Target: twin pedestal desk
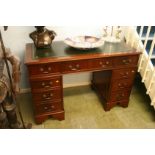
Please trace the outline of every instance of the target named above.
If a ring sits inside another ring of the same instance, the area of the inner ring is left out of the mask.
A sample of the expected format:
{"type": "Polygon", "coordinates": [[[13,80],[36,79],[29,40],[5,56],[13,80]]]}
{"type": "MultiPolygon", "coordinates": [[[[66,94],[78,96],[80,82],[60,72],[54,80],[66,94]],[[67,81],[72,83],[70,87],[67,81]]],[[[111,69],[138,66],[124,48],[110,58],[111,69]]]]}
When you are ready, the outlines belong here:
{"type": "Polygon", "coordinates": [[[71,48],[66,45],[61,41],[57,41],[52,43],[51,49],[36,49],[32,43],[26,45],[25,63],[28,69],[33,101],[34,113],[36,123],[41,123],[51,116],[56,119],[60,120],[64,120],[65,110],[64,112],[63,97],[63,74],[66,74],[82,72],[92,72],[92,77],[91,86],[96,92],[100,98],[103,105],[105,111],[109,110],[116,105],[119,105],[123,107],[128,107],[129,98],[133,83],[135,75],[137,71],[137,65],[139,57],[141,53],[132,48],[124,42],[118,43],[105,43],[104,46],[97,49],[87,50],[79,50],[71,48]]]}

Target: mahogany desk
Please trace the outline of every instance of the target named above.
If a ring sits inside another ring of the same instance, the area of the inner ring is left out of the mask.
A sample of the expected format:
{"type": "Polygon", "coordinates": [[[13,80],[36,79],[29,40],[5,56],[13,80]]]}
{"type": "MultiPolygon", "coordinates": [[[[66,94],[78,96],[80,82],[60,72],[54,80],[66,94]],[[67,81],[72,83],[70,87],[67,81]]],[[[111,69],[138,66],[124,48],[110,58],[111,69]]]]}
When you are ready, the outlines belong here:
{"type": "Polygon", "coordinates": [[[63,74],[67,74],[74,73],[90,71],[92,72],[92,87],[100,97],[104,108],[106,112],[116,105],[119,105],[124,107],[128,107],[129,98],[133,83],[135,75],[137,71],[137,65],[140,53],[123,42],[119,43],[105,43],[103,47],[97,49],[89,50],[84,50],[84,51],[71,48],[66,45],[61,41],[57,41],[52,43],[51,49],[42,49],[36,50],[33,44],[27,44],[26,47],[25,62],[28,68],[29,75],[29,79],[31,86],[33,100],[34,112],[36,123],[41,123],[50,116],[59,120],[63,120],[64,118],[63,93],[63,81],[62,83],[63,74]]]}

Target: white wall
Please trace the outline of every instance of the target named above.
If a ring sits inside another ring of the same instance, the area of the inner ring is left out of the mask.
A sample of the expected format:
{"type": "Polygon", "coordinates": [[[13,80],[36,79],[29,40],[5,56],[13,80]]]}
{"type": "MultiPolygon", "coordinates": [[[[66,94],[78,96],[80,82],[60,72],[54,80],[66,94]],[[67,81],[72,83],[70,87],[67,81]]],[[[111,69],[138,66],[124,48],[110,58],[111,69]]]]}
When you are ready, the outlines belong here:
{"type": "MultiPolygon", "coordinates": [[[[25,44],[28,43],[32,42],[32,41],[29,37],[29,33],[30,33],[36,29],[32,26],[9,26],[7,31],[3,32],[3,27],[0,27],[0,28],[2,32],[5,45],[7,47],[11,49],[13,53],[20,57],[21,61],[22,61],[21,68],[21,89],[25,89],[29,88],[28,75],[26,67],[24,64],[24,58],[25,48],[25,44]]],[[[57,33],[57,35],[54,41],[60,40],[64,40],[66,37],[80,35],[93,35],[99,37],[101,37],[103,33],[102,27],[78,27],[49,27],[49,26],[46,28],[53,30],[57,33]]],[[[80,73],[78,74],[65,75],[64,78],[64,86],[68,86],[82,84],[89,83],[90,81],[90,73],[80,73]]]]}

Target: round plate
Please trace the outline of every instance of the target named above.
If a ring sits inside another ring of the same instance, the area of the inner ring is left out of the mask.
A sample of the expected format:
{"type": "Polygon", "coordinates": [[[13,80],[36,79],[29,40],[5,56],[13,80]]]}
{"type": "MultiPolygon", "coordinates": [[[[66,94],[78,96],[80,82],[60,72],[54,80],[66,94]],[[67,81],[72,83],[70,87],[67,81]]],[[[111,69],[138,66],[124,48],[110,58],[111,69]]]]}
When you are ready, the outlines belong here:
{"type": "Polygon", "coordinates": [[[77,37],[67,38],[63,41],[68,45],[74,48],[81,49],[90,49],[97,48],[101,46],[103,46],[104,42],[105,41],[101,38],[99,38],[91,36],[75,36],[77,37]]]}

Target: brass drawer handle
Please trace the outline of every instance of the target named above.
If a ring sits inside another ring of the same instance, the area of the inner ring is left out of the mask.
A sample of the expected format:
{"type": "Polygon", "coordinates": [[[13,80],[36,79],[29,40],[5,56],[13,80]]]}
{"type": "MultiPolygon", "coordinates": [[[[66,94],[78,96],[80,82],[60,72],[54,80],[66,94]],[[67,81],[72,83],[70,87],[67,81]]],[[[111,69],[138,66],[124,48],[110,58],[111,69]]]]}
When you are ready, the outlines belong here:
{"type": "Polygon", "coordinates": [[[102,65],[102,62],[100,60],[99,64],[102,65]]]}
{"type": "Polygon", "coordinates": [[[132,69],[132,73],[135,73],[134,69],[133,71],[132,69]]]}
{"type": "Polygon", "coordinates": [[[101,67],[105,67],[105,66],[110,64],[110,62],[108,61],[105,62],[105,64],[101,61],[98,63],[103,66],[101,67]]]}
{"type": "Polygon", "coordinates": [[[43,98],[46,98],[48,96],[45,94],[43,94],[43,98]]]}
{"type": "Polygon", "coordinates": [[[127,78],[129,74],[129,72],[124,73],[123,71],[122,73],[120,73],[121,76],[125,78],[127,78]]]}
{"type": "MultiPolygon", "coordinates": [[[[46,106],[44,106],[44,109],[48,109],[48,107],[46,106]]],[[[56,107],[53,105],[49,107],[54,108],[56,107]]]]}
{"type": "Polygon", "coordinates": [[[47,70],[44,70],[43,66],[42,68],[41,66],[40,71],[43,73],[50,73],[48,72],[52,70],[52,68],[50,67],[48,67],[47,70]]]}
{"type": "Polygon", "coordinates": [[[125,59],[121,61],[124,62],[122,63],[126,65],[131,63],[133,61],[130,59],[125,59]]]}
{"type": "Polygon", "coordinates": [[[106,61],[106,65],[109,65],[109,61],[106,61]]]}
{"type": "Polygon", "coordinates": [[[53,93],[50,93],[51,98],[53,95],[53,93]]]}
{"type": "Polygon", "coordinates": [[[45,110],[48,112],[49,112],[53,109],[50,107],[45,106],[44,109],[45,110]]]}
{"type": "Polygon", "coordinates": [[[121,86],[121,83],[119,83],[118,86],[121,86]]]}
{"type": "Polygon", "coordinates": [[[78,64],[74,67],[71,65],[69,65],[69,68],[73,71],[77,71],[75,70],[79,69],[79,64],[78,64]]]}
{"type": "Polygon", "coordinates": [[[129,75],[129,72],[124,73],[127,75],[129,75]]]}
{"type": "Polygon", "coordinates": [[[125,88],[127,85],[127,83],[119,83],[118,86],[120,88],[125,88]]]}
{"type": "Polygon", "coordinates": [[[42,73],[44,70],[44,68],[41,67],[40,70],[42,73]]]}
{"type": "Polygon", "coordinates": [[[118,85],[119,88],[124,88],[124,85],[120,83],[118,85]]]}
{"type": "Polygon", "coordinates": [[[105,66],[102,61],[99,63],[101,66],[101,67],[105,67],[105,66]]]}
{"type": "Polygon", "coordinates": [[[43,99],[49,100],[52,98],[50,97],[48,97],[46,98],[43,99]]]}
{"type": "Polygon", "coordinates": [[[72,65],[69,65],[69,68],[72,70],[76,69],[75,68],[74,69],[72,65]]]}
{"type": "Polygon", "coordinates": [[[43,94],[42,98],[43,96],[43,99],[51,99],[52,96],[53,98],[53,93],[49,93],[51,94],[43,94]]]}
{"type": "Polygon", "coordinates": [[[44,86],[45,86],[45,83],[43,81],[41,85],[44,86]]]}
{"type": "Polygon", "coordinates": [[[48,67],[48,71],[51,71],[52,70],[51,67],[48,67]]]}
{"type": "Polygon", "coordinates": [[[127,78],[128,76],[127,75],[123,75],[123,78],[127,78]]]}
{"type": "Polygon", "coordinates": [[[50,80],[49,84],[45,85],[45,81],[44,83],[43,81],[41,85],[45,88],[47,88],[52,87],[50,86],[54,83],[51,81],[50,80]]]}
{"type": "Polygon", "coordinates": [[[53,105],[50,107],[53,109],[56,107],[53,105]]]}
{"type": "Polygon", "coordinates": [[[55,109],[55,106],[53,105],[49,107],[45,106],[43,108],[45,109],[43,110],[50,111],[52,110],[55,109]]]}
{"type": "Polygon", "coordinates": [[[126,60],[121,61],[124,63],[122,64],[128,64],[128,61],[126,60]]]}
{"type": "Polygon", "coordinates": [[[131,73],[134,74],[135,72],[135,70],[130,70],[132,71],[121,72],[120,75],[121,76],[125,78],[129,77],[131,73]]]}
{"type": "Polygon", "coordinates": [[[76,68],[79,69],[80,65],[78,64],[76,64],[76,68]]]}
{"type": "Polygon", "coordinates": [[[54,81],[57,83],[59,83],[59,80],[54,81]]]}
{"type": "Polygon", "coordinates": [[[44,109],[45,110],[47,110],[49,108],[45,106],[44,109]]]}
{"type": "Polygon", "coordinates": [[[50,87],[50,85],[46,85],[43,87],[48,88],[50,87]]]}

